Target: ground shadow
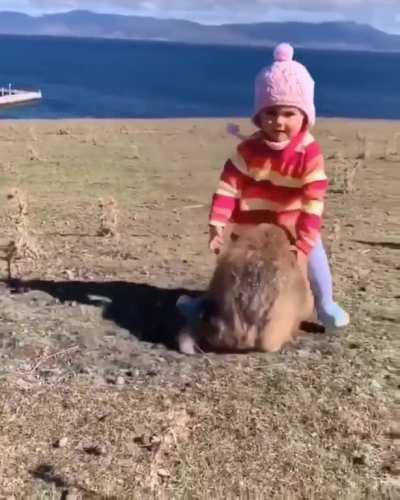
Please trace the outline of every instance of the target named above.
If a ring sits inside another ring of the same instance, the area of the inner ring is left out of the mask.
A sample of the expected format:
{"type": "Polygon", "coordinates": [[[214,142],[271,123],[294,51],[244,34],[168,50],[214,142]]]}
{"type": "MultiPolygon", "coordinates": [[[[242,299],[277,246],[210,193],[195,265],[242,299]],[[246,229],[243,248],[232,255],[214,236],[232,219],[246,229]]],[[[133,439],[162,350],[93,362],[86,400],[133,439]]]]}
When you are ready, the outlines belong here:
{"type": "MultiPolygon", "coordinates": [[[[62,302],[74,302],[87,305],[94,305],[102,308],[103,318],[112,321],[120,327],[126,329],[141,341],[162,344],[169,349],[177,349],[176,339],[178,331],[184,326],[185,320],[176,308],[177,299],[182,295],[197,296],[201,294],[201,290],[189,290],[182,288],[167,289],[145,284],[120,281],[99,282],[89,281],[20,280],[13,279],[6,282],[12,293],[16,294],[28,292],[34,290],[44,292],[62,302]]],[[[312,321],[302,323],[301,330],[308,333],[324,333],[324,328],[312,321]]]]}
{"type": "Polygon", "coordinates": [[[184,324],[184,320],[176,308],[176,301],[181,294],[192,296],[200,295],[200,291],[187,290],[183,288],[171,289],[166,289],[146,284],[141,284],[119,281],[100,282],[86,281],[20,280],[14,279],[7,282],[13,293],[22,293],[33,290],[42,291],[63,302],[67,301],[90,305],[97,305],[103,309],[103,317],[114,322],[119,326],[128,330],[140,340],[153,343],[160,343],[169,348],[176,348],[175,338],[178,331],[184,324]]]}
{"type": "Polygon", "coordinates": [[[400,243],[394,242],[387,242],[373,241],[357,240],[353,240],[357,243],[370,246],[374,246],[391,249],[396,250],[400,250],[400,243]]]}
{"type": "MultiPolygon", "coordinates": [[[[51,464],[39,464],[35,469],[29,471],[29,472],[33,478],[43,481],[49,485],[53,486],[59,489],[63,489],[60,498],[63,500],[70,498],[76,498],[76,495],[69,495],[69,489],[73,488],[82,494],[78,498],[97,498],[95,492],[87,489],[79,485],[74,484],[74,485],[69,484],[62,476],[56,473],[54,468],[51,464]]],[[[114,499],[117,497],[110,496],[109,499],[114,499]]]]}
{"type": "Polygon", "coordinates": [[[41,464],[34,469],[30,471],[31,475],[36,479],[39,479],[49,484],[52,484],[58,488],[62,488],[68,486],[64,479],[54,471],[54,469],[52,465],[45,464],[41,464]]]}

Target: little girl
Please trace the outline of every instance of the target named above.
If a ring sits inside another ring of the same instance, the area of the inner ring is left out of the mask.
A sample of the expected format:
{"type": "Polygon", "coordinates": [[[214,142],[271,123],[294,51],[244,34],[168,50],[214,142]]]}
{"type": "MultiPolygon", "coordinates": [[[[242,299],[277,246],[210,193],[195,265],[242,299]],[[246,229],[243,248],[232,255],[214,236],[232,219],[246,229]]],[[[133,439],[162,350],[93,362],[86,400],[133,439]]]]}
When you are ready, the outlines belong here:
{"type": "MultiPolygon", "coordinates": [[[[279,44],[274,51],[274,63],[260,73],[256,80],[255,93],[255,108],[252,120],[258,129],[254,135],[242,141],[237,148],[236,154],[226,162],[221,175],[219,186],[213,198],[209,219],[210,247],[217,254],[222,244],[222,232],[227,223],[246,224],[273,223],[283,228],[292,242],[300,265],[308,267],[310,281],[315,300],[318,318],[328,331],[344,327],[349,323],[349,315],[333,300],[332,279],[329,264],[320,236],[321,221],[324,199],[328,184],[320,146],[309,131],[315,123],[314,82],[307,69],[293,58],[294,50],[289,44],[279,44]]],[[[201,298],[179,306],[186,315],[198,314],[202,306],[201,298]]]]}

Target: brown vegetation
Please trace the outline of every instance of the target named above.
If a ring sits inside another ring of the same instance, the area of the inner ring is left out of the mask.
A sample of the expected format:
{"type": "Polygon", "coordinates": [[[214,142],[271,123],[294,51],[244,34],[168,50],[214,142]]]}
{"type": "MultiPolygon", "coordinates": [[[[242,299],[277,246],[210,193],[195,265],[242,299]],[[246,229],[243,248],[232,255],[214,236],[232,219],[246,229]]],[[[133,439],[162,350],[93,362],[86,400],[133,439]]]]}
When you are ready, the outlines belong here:
{"type": "MultiPolygon", "coordinates": [[[[323,236],[333,240],[332,255],[336,298],[350,312],[351,324],[341,335],[310,334],[301,338],[299,344],[280,353],[264,353],[182,356],[168,342],[181,325],[173,307],[180,294],[197,295],[209,282],[215,262],[207,247],[207,220],[209,201],[221,168],[238,141],[225,133],[225,120],[171,120],[165,121],[0,123],[0,215],[1,239],[12,256],[22,227],[36,244],[12,262],[12,282],[0,283],[0,498],[143,498],[394,499],[399,497],[399,442],[395,407],[399,405],[398,342],[399,307],[398,271],[400,220],[398,155],[382,158],[382,145],[399,130],[397,123],[320,120],[315,132],[326,154],[328,175],[337,162],[341,186],[332,186],[327,202],[323,236]],[[344,193],[345,168],[333,157],[339,150],[343,160],[355,163],[358,152],[356,130],[371,140],[371,158],[362,160],[354,179],[351,194],[344,193]],[[98,236],[99,220],[97,200],[112,198],[117,203],[120,238],[98,236]],[[42,159],[29,159],[26,146],[32,143],[42,159]],[[17,186],[21,196],[6,200],[11,186],[17,186]]],[[[252,133],[248,122],[242,121],[243,133],[252,133]]],[[[7,279],[7,263],[0,271],[7,279]]]]}

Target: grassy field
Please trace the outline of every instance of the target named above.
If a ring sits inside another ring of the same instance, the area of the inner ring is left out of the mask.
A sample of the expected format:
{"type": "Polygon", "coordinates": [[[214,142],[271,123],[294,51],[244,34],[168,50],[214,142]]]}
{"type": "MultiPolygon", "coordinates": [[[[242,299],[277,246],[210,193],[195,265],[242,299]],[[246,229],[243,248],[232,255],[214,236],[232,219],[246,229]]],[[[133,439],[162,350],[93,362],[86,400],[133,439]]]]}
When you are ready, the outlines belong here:
{"type": "MultiPolygon", "coordinates": [[[[1,122],[0,127],[0,251],[3,282],[0,286],[0,498],[68,499],[89,498],[136,498],[395,499],[400,497],[399,355],[400,289],[400,126],[395,122],[321,120],[315,132],[324,149],[332,183],[327,202],[324,235],[334,272],[336,297],[351,313],[351,326],[340,335],[310,334],[280,354],[182,356],[173,349],[173,337],[180,323],[173,305],[180,294],[204,289],[212,272],[213,259],[207,248],[207,221],[210,199],[222,166],[237,141],[226,134],[224,120],[172,120],[166,121],[109,121],[1,122]],[[11,255],[11,282],[8,278],[7,254],[11,255]]],[[[250,124],[242,122],[243,131],[251,132],[250,124]]]]}

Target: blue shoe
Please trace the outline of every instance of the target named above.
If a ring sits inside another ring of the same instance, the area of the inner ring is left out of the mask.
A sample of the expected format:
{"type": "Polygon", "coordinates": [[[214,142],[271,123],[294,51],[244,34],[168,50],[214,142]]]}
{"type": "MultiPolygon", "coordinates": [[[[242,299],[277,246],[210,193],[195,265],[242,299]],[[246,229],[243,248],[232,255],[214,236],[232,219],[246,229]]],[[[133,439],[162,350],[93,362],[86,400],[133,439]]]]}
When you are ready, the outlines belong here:
{"type": "Polygon", "coordinates": [[[194,297],[190,297],[186,295],[182,295],[177,299],[176,306],[180,313],[189,321],[191,321],[199,319],[204,308],[205,302],[205,296],[194,297]]]}
{"type": "Polygon", "coordinates": [[[327,331],[333,331],[347,327],[350,321],[350,318],[347,312],[343,309],[336,303],[332,302],[330,305],[323,306],[318,309],[318,318],[323,325],[327,331]]]}

